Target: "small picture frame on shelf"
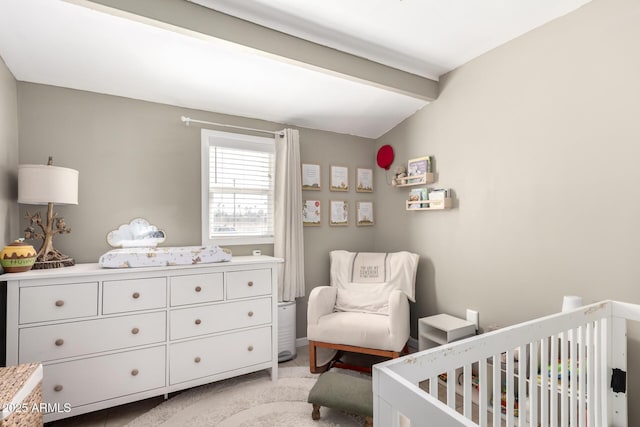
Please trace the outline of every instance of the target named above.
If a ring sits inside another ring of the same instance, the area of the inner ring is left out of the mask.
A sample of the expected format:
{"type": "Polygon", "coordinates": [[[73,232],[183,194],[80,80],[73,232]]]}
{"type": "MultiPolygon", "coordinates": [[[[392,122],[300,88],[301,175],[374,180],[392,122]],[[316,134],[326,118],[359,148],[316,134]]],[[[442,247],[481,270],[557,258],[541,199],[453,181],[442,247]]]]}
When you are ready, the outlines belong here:
{"type": "Polygon", "coordinates": [[[321,204],[320,200],[305,200],[303,204],[303,226],[321,226],[321,204]]]}
{"type": "Polygon", "coordinates": [[[356,173],[356,192],[365,193],[369,193],[373,192],[373,170],[369,168],[357,168],[356,173]]]}
{"type": "Polygon", "coordinates": [[[411,184],[422,183],[427,183],[426,174],[431,172],[431,160],[430,156],[425,156],[423,157],[416,158],[408,160],[407,173],[407,183],[413,183],[411,184]]]}
{"type": "Polygon", "coordinates": [[[348,226],[348,202],[343,200],[330,200],[330,217],[329,222],[330,226],[348,226]]]}
{"type": "Polygon", "coordinates": [[[319,164],[308,164],[302,163],[302,190],[321,191],[321,170],[319,164]]]}
{"type": "Polygon", "coordinates": [[[375,224],[374,217],[373,202],[357,201],[356,216],[356,226],[372,226],[375,224]]]}
{"type": "Polygon", "coordinates": [[[348,167],[342,166],[330,166],[330,191],[349,192],[349,171],[348,167]]]}

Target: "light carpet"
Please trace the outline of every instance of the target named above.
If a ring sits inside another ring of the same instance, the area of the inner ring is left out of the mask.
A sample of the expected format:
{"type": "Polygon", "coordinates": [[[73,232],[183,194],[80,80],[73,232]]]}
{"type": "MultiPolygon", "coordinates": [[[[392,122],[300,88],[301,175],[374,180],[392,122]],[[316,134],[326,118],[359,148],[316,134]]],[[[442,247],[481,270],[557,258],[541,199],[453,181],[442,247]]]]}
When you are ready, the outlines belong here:
{"type": "Polygon", "coordinates": [[[183,426],[188,427],[216,426],[223,427],[263,427],[283,426],[308,427],[363,426],[364,418],[325,407],[321,408],[321,418],[318,422],[311,419],[312,405],[307,402],[308,394],[319,376],[309,373],[309,367],[286,367],[279,369],[278,382],[272,382],[268,371],[262,371],[186,390],[171,398],[129,423],[129,427],[183,426]]]}

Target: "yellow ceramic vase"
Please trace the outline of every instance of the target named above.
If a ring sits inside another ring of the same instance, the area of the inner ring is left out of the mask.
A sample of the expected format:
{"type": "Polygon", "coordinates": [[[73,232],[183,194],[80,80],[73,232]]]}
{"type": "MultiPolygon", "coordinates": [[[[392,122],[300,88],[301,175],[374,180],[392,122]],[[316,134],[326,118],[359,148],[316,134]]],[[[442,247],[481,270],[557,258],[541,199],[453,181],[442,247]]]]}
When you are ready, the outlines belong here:
{"type": "Polygon", "coordinates": [[[17,240],[12,243],[4,247],[4,248],[0,253],[0,264],[3,268],[5,272],[10,273],[22,272],[30,270],[35,262],[37,254],[34,247],[19,240],[17,240]]]}

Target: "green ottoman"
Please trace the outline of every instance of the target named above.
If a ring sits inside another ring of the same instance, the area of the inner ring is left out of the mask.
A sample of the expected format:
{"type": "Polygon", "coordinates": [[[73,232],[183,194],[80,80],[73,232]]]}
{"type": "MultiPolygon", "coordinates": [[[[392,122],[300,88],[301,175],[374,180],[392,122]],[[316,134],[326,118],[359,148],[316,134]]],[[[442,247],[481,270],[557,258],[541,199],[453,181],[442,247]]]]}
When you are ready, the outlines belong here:
{"type": "Polygon", "coordinates": [[[313,405],[312,420],[320,420],[320,407],[323,406],[363,416],[365,417],[365,427],[373,427],[373,400],[372,383],[370,379],[362,378],[336,372],[326,372],[321,374],[316,383],[310,391],[307,401],[313,405]]]}

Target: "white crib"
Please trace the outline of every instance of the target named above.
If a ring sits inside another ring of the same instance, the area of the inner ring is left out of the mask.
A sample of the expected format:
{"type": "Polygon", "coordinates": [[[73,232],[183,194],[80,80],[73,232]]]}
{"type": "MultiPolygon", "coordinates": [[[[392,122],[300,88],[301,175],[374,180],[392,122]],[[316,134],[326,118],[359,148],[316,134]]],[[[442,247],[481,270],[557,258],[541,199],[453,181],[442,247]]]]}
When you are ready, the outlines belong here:
{"type": "Polygon", "coordinates": [[[374,410],[374,425],[380,427],[397,427],[401,425],[438,427],[459,426],[593,426],[627,426],[626,366],[626,320],[640,321],[640,306],[608,300],[568,312],[556,314],[374,365],[373,376],[374,410]]]}

